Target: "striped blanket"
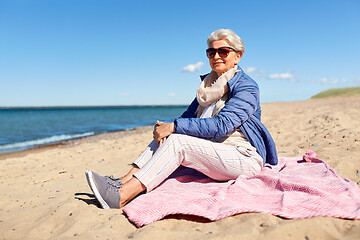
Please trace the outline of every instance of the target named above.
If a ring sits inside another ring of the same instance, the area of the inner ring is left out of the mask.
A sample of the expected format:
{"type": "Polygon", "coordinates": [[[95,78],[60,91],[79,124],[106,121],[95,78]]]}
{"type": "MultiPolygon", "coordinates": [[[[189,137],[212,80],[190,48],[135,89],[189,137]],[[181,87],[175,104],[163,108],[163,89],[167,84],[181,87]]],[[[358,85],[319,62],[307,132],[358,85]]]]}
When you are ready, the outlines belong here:
{"type": "Polygon", "coordinates": [[[323,216],[354,219],[360,219],[360,190],[357,184],[348,179],[341,177],[323,161],[317,158],[315,152],[309,151],[301,158],[294,157],[290,158],[280,157],[278,166],[266,166],[258,176],[246,177],[241,176],[234,180],[226,182],[217,182],[194,170],[181,167],[158,187],[152,191],[136,198],[122,210],[137,227],[152,223],[163,218],[168,215],[180,214],[200,216],[215,221],[236,214],[247,212],[258,212],[267,213],[287,218],[308,218],[318,216],[323,216]]]}

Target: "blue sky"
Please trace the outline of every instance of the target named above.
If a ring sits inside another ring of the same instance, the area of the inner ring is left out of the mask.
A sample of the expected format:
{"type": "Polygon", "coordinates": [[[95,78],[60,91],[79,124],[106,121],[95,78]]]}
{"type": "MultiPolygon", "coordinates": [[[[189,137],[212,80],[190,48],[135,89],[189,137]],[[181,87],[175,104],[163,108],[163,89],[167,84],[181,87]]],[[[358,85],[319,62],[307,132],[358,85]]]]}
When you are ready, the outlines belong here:
{"type": "Polygon", "coordinates": [[[148,1],[108,0],[98,1],[60,0],[36,1],[0,0],[0,106],[37,106],[114,105],[190,104],[200,83],[199,76],[210,71],[205,51],[207,37],[212,31],[222,28],[231,28],[243,39],[246,49],[240,65],[259,85],[261,93],[261,102],[290,101],[304,100],[321,91],[331,88],[360,86],[360,0],[334,1],[330,0],[280,1],[206,1],[148,1]]]}

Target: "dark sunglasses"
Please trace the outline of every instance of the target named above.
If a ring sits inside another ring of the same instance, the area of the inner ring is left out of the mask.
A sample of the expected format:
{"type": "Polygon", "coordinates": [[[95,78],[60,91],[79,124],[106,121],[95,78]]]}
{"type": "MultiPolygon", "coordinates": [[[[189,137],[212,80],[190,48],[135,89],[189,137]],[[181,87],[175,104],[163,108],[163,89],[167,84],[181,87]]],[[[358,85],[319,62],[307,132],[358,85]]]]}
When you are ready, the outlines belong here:
{"type": "Polygon", "coordinates": [[[217,52],[221,58],[226,58],[229,54],[231,50],[237,52],[236,50],[230,47],[221,47],[217,49],[213,48],[208,48],[206,51],[207,57],[210,58],[214,58],[217,52]]]}

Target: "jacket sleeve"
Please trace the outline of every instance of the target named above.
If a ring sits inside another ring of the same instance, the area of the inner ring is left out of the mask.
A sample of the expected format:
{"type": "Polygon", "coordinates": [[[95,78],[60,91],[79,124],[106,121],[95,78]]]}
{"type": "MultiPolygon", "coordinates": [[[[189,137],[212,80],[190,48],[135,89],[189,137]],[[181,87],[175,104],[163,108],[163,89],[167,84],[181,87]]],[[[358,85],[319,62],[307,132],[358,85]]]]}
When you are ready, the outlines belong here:
{"type": "Polygon", "coordinates": [[[204,138],[220,138],[230,133],[240,126],[257,110],[259,93],[258,86],[250,84],[246,86],[237,87],[224,107],[215,118],[179,118],[175,120],[175,132],[178,133],[204,138]]]}

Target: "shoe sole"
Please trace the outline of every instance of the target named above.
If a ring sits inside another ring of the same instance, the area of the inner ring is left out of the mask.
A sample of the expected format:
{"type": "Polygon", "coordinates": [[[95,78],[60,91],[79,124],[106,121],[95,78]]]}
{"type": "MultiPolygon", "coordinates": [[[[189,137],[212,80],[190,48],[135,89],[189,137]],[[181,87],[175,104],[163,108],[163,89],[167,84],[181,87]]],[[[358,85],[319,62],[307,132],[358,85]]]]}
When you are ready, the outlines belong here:
{"type": "Polygon", "coordinates": [[[103,209],[110,209],[110,208],[103,198],[102,198],[100,193],[99,192],[93,179],[93,176],[92,171],[87,170],[86,173],[86,177],[89,185],[91,189],[95,195],[96,199],[98,200],[101,205],[103,209]]]}

